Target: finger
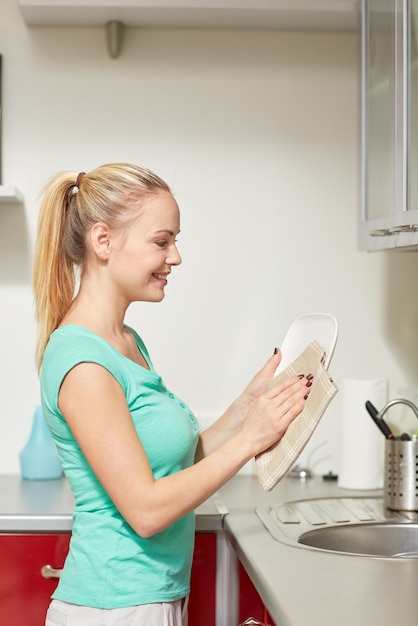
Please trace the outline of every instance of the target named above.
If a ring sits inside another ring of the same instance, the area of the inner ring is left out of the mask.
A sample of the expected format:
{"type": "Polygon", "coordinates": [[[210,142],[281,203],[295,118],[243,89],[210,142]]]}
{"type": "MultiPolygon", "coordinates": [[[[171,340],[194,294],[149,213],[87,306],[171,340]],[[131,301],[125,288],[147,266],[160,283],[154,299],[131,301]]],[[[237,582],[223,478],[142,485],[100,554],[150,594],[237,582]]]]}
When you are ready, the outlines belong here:
{"type": "Polygon", "coordinates": [[[278,419],[287,418],[286,416],[289,416],[290,421],[302,411],[309,396],[310,388],[297,386],[293,385],[285,390],[270,402],[275,403],[275,409],[278,419]]]}
{"type": "Polygon", "coordinates": [[[282,354],[280,349],[275,347],[273,355],[269,358],[266,364],[263,369],[264,369],[271,373],[272,378],[278,366],[282,359],[282,354]]]}
{"type": "Polygon", "coordinates": [[[302,412],[306,402],[302,395],[296,395],[289,397],[285,400],[277,407],[276,411],[276,418],[281,431],[285,432],[291,422],[302,412]]]}
{"type": "Polygon", "coordinates": [[[295,403],[293,403],[283,415],[280,421],[280,425],[283,433],[284,433],[293,421],[300,415],[303,410],[305,403],[304,399],[300,399],[295,403]]]}
{"type": "Polygon", "coordinates": [[[313,377],[309,374],[310,378],[305,377],[305,376],[301,374],[299,375],[291,376],[284,379],[280,380],[276,383],[270,386],[267,392],[269,398],[273,399],[283,393],[287,392],[292,393],[292,391],[298,392],[300,390],[308,390],[312,385],[313,377]]]}

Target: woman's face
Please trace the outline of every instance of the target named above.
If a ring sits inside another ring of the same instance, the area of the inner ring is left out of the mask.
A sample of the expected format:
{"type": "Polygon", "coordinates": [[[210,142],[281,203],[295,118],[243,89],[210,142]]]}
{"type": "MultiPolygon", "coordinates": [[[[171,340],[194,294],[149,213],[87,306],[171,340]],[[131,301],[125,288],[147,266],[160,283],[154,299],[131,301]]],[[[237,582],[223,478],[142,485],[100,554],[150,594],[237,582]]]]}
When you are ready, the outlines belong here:
{"type": "Polygon", "coordinates": [[[140,216],[127,230],[113,237],[111,241],[111,251],[108,268],[110,272],[118,293],[118,298],[123,298],[127,307],[131,302],[138,301],[158,302],[164,298],[164,292],[172,267],[180,264],[181,260],[176,244],[176,238],[180,230],[180,218],[178,206],[171,193],[162,191],[146,198],[142,206],[140,216]]]}

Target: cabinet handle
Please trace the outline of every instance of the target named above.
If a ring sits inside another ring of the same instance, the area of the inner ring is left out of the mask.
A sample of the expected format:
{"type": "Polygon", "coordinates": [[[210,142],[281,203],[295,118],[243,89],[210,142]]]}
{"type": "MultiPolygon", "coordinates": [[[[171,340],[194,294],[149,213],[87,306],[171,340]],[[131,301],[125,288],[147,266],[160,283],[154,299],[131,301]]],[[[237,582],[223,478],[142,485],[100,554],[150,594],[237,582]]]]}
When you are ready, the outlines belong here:
{"type": "Polygon", "coordinates": [[[41,569],[41,576],[47,579],[56,578],[60,578],[62,571],[62,569],[56,569],[49,565],[43,565],[41,569]]]}
{"type": "Polygon", "coordinates": [[[388,236],[392,234],[393,234],[390,229],[377,229],[369,232],[369,235],[373,237],[377,237],[388,236]]]}
{"type": "Polygon", "coordinates": [[[406,225],[391,227],[389,230],[390,233],[407,232],[416,232],[418,229],[418,225],[414,224],[409,224],[411,225],[406,225]]]}
{"type": "Polygon", "coordinates": [[[409,232],[413,233],[418,231],[418,224],[410,224],[406,225],[395,226],[390,228],[384,229],[378,229],[370,231],[369,234],[370,236],[375,237],[389,236],[398,233],[402,233],[409,232]]]}

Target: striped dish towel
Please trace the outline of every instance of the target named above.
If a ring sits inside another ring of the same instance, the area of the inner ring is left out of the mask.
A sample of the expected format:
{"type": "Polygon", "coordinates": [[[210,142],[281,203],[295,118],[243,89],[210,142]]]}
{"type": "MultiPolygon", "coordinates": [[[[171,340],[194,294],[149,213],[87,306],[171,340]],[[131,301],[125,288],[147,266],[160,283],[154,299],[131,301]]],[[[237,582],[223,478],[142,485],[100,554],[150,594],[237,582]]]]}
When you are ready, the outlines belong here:
{"type": "Polygon", "coordinates": [[[329,404],[339,389],[323,366],[324,350],[317,341],[313,341],[305,349],[296,360],[291,363],[288,367],[275,378],[272,384],[277,381],[293,375],[313,373],[314,377],[309,397],[301,414],[291,423],[282,439],[267,450],[256,456],[256,464],[258,479],[265,491],[270,491],[289,470],[295,462],[311,437],[316,427],[329,404]]]}

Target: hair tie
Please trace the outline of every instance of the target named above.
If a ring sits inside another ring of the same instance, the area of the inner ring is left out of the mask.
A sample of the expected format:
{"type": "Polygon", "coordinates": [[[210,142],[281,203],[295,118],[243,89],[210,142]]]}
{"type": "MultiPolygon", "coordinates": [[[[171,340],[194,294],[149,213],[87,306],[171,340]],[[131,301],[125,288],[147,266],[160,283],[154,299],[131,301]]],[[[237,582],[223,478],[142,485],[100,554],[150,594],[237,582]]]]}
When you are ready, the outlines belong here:
{"type": "Polygon", "coordinates": [[[71,196],[72,196],[76,195],[79,190],[81,183],[83,176],[84,178],[85,172],[80,172],[77,176],[75,185],[73,187],[71,192],[71,196]]]}
{"type": "Polygon", "coordinates": [[[84,178],[85,172],[80,172],[77,177],[76,180],[76,187],[78,187],[79,189],[83,176],[84,178]]]}

